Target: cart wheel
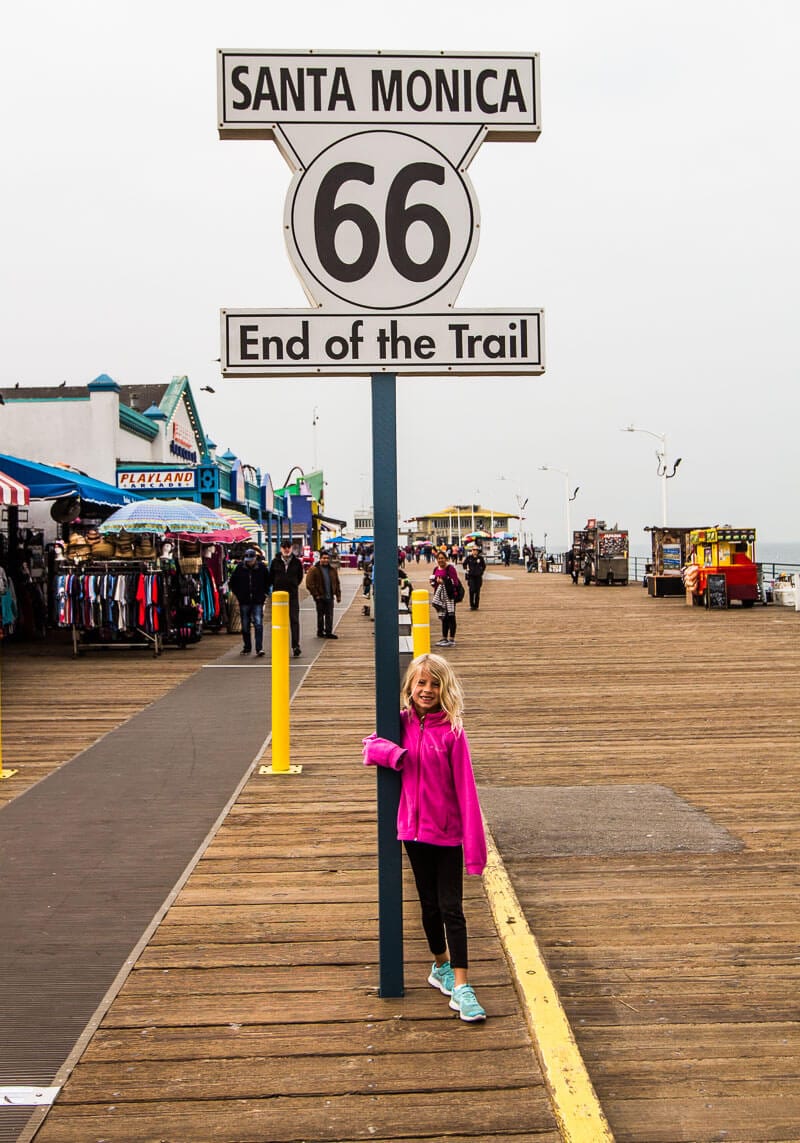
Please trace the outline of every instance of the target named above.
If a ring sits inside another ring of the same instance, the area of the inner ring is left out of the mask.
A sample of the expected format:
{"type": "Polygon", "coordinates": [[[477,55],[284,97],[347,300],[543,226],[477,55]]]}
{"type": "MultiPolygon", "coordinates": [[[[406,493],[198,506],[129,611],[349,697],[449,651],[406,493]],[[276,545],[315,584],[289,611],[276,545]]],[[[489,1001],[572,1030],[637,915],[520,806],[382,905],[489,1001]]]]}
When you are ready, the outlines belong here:
{"type": "Polygon", "coordinates": [[[741,604],[743,608],[750,608],[754,606],[755,601],[751,599],[746,600],[741,600],[741,604]]]}

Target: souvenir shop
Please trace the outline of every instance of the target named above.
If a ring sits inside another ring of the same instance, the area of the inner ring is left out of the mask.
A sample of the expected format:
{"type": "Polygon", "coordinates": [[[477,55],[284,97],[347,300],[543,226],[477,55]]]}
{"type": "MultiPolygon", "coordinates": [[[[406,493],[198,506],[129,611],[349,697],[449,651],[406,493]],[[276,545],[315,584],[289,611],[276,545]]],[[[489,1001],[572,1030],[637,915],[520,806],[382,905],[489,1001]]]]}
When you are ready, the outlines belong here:
{"type": "Polygon", "coordinates": [[[206,532],[166,531],[165,525],[132,531],[114,524],[116,513],[103,524],[84,533],[73,531],[65,544],[56,544],[52,590],[52,621],[56,627],[71,629],[74,655],[91,650],[149,648],[156,657],[165,650],[182,649],[198,641],[204,633],[218,633],[230,625],[224,587],[232,564],[249,542],[248,532],[240,528],[207,528],[206,532]]]}
{"type": "Polygon", "coordinates": [[[293,534],[292,508],[298,519],[312,502],[307,489],[290,489],[291,495],[277,495],[268,474],[243,462],[229,449],[218,456],[216,445],[205,433],[188,377],[178,376],[163,384],[120,385],[104,373],[85,385],[50,388],[17,388],[4,394],[4,425],[16,454],[0,454],[0,471],[29,488],[30,504],[0,530],[0,566],[5,566],[0,595],[6,631],[24,639],[52,636],[54,629],[71,635],[75,655],[92,648],[145,648],[156,654],[196,642],[203,633],[237,629],[237,610],[224,591],[232,564],[248,546],[266,549],[266,559],[287,529],[293,534]],[[156,516],[110,530],[111,514],[128,504],[149,502],[156,516]],[[163,517],[159,510],[175,502],[216,516],[200,528],[192,518],[182,522],[163,517]],[[101,475],[100,481],[86,475],[84,469],[101,475]]]}

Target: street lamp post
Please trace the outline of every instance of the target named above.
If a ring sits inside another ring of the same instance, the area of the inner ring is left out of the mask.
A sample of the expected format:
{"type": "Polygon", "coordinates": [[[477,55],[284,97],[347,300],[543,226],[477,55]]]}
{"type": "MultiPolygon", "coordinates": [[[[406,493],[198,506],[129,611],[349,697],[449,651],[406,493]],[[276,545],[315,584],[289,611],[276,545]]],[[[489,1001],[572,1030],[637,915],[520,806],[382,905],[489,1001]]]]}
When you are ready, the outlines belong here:
{"type": "Polygon", "coordinates": [[[667,480],[675,476],[682,458],[676,458],[670,473],[667,457],[667,439],[666,434],[658,433],[630,424],[620,431],[645,433],[660,441],[660,448],[656,450],[657,464],[657,474],[661,480],[662,522],[662,527],[667,528],[667,480]]]}
{"type": "Polygon", "coordinates": [[[565,482],[565,510],[567,537],[566,542],[565,553],[569,551],[572,547],[572,537],[570,504],[576,499],[580,486],[576,486],[572,492],[570,492],[570,477],[568,471],[548,465],[543,465],[539,467],[541,471],[553,471],[563,475],[565,482]]]}
{"type": "Polygon", "coordinates": [[[528,497],[523,498],[519,492],[515,497],[517,502],[519,517],[519,526],[518,530],[519,534],[519,547],[521,552],[525,542],[525,518],[523,514],[528,502],[528,497]]]}

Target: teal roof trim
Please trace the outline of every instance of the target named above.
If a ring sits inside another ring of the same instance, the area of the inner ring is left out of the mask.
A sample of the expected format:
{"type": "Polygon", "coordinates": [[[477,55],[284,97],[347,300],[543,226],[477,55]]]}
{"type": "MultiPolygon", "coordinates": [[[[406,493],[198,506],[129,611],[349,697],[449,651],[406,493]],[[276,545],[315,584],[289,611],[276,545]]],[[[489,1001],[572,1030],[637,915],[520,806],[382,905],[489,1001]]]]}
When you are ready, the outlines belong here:
{"type": "Polygon", "coordinates": [[[160,402],[160,406],[168,421],[171,419],[181,399],[185,399],[190,414],[190,418],[196,428],[197,436],[201,445],[201,455],[204,460],[208,457],[208,442],[190,386],[188,376],[173,376],[160,402]]]}
{"type": "Polygon", "coordinates": [[[119,408],[119,424],[122,428],[151,442],[159,433],[158,425],[149,418],[125,405],[121,404],[119,408]]]}

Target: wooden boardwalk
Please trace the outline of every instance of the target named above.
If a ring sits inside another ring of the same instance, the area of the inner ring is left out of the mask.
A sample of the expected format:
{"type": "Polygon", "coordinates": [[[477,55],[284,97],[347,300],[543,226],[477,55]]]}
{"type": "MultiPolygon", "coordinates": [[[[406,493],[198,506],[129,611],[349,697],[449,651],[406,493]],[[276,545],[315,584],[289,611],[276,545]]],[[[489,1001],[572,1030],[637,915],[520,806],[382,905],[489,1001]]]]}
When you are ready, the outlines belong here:
{"type": "MultiPolygon", "coordinates": [[[[458,646],[447,652],[462,675],[468,698],[467,726],[491,824],[531,927],[541,944],[616,1140],[647,1142],[800,1140],[800,1071],[798,865],[800,730],[799,614],[778,608],[705,612],[675,599],[653,600],[640,588],[575,587],[565,578],[492,568],[478,613],[459,608],[458,646]],[[512,788],[519,810],[512,818],[502,812],[502,795],[512,788]]],[[[372,627],[357,598],[292,705],[293,760],[305,768],[298,778],[254,775],[141,956],[36,1136],[37,1143],[88,1143],[92,1140],[246,1141],[557,1140],[558,1136],[479,881],[468,880],[475,984],[492,1018],[482,1028],[462,1026],[425,982],[427,960],[410,885],[406,888],[406,998],[382,1001],[376,994],[374,775],[360,768],[360,739],[373,723],[372,627]]],[[[42,694],[66,664],[56,656],[19,659],[13,682],[3,675],[5,766],[27,757],[6,714],[26,675],[42,694]]],[[[135,685],[140,706],[147,676],[171,662],[141,658],[142,675],[106,670],[100,705],[111,723],[115,699],[135,685]]],[[[83,709],[89,741],[100,732],[83,671],[101,677],[100,655],[70,664],[71,711],[83,709]]],[[[59,738],[51,702],[27,706],[25,732],[34,744],[41,716],[41,768],[59,738]]],[[[223,641],[202,641],[195,666],[223,641]]]]}

